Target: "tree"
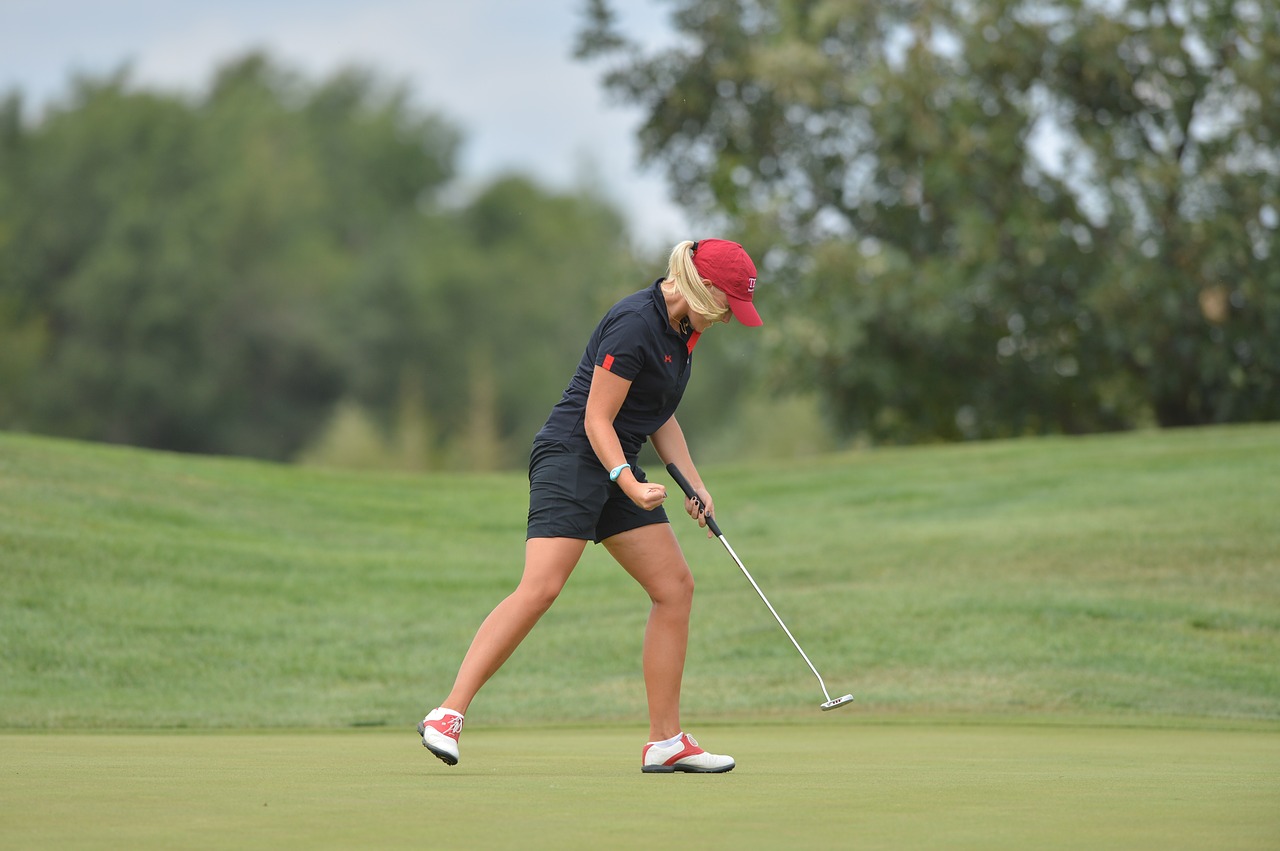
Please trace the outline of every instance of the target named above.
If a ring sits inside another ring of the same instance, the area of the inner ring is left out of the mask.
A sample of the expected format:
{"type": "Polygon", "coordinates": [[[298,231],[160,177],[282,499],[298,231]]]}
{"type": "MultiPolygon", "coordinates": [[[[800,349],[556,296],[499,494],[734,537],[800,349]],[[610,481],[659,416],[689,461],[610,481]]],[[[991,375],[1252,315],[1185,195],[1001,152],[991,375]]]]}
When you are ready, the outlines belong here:
{"type": "Polygon", "coordinates": [[[528,177],[508,174],[491,182],[461,206],[432,211],[398,234],[378,264],[371,264],[342,299],[353,368],[352,392],[357,400],[388,422],[403,390],[396,385],[402,373],[418,376],[435,427],[441,467],[513,467],[526,463],[529,443],[576,366],[591,328],[614,298],[644,286],[644,277],[632,263],[624,220],[607,202],[588,191],[555,192],[544,188],[528,177]]]}
{"type": "Polygon", "coordinates": [[[672,3],[676,45],[649,54],[617,32],[608,0],[589,1],[578,54],[587,59],[613,58],[604,85],[646,113],[639,136],[646,160],[663,165],[680,201],[725,216],[752,244],[768,244],[760,295],[768,300],[770,279],[788,315],[771,336],[781,362],[819,387],[841,429],[886,441],[1092,430],[1134,425],[1150,415],[1166,426],[1280,417],[1280,286],[1273,257],[1280,193],[1280,22],[1254,2],[993,2],[809,0],[682,0],[672,3]]]}
{"type": "Polygon", "coordinates": [[[459,134],[438,116],[416,112],[402,90],[382,87],[366,72],[343,72],[315,86],[281,69],[261,55],[249,55],[222,68],[206,95],[196,98],[133,89],[126,72],[79,81],[71,97],[28,127],[11,98],[0,138],[0,321],[18,330],[27,373],[0,386],[13,395],[0,401],[4,423],[51,433],[186,451],[221,452],[283,459],[295,453],[347,389],[349,362],[337,297],[419,212],[419,203],[450,179],[459,134]]]}

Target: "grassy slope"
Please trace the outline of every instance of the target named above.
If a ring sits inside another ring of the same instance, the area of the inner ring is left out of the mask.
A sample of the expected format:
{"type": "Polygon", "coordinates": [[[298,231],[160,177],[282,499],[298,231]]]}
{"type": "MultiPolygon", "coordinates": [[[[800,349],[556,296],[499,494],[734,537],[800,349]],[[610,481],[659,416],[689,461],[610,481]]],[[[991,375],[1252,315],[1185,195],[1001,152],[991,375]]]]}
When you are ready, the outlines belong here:
{"type": "MultiPolygon", "coordinates": [[[[725,533],[836,693],[858,694],[862,711],[1280,718],[1280,522],[1280,427],[1262,426],[855,453],[784,465],[707,468],[725,533]]],[[[405,725],[445,691],[475,625],[519,577],[526,492],[523,475],[412,477],[344,474],[0,435],[0,726],[14,728],[405,725]]],[[[593,547],[552,612],[471,708],[485,722],[580,722],[644,717],[638,657],[647,600],[603,552],[593,547]]],[[[822,698],[816,682],[727,556],[686,521],[676,527],[700,581],[685,693],[686,715],[723,717],[811,711],[822,698]]]]}

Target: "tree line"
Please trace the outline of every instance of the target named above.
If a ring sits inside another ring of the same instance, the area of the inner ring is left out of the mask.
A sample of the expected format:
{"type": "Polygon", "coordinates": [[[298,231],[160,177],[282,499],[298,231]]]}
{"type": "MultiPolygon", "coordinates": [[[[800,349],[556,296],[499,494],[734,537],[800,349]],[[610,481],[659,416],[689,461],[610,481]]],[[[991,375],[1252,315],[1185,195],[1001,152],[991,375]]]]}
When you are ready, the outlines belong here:
{"type": "MultiPolygon", "coordinates": [[[[589,0],[579,36],[579,57],[602,66],[605,87],[645,111],[639,137],[647,159],[667,171],[673,193],[709,230],[751,246],[760,266],[764,333],[707,340],[683,412],[726,451],[753,437],[790,450],[824,441],[910,442],[1275,419],[1280,413],[1280,267],[1274,249],[1280,218],[1280,23],[1259,3],[1008,3],[681,0],[670,4],[679,42],[652,54],[627,40],[606,0],[589,0]]],[[[78,79],[67,97],[32,117],[16,91],[0,102],[0,427],[183,451],[415,468],[491,469],[518,466],[604,308],[661,274],[666,252],[641,256],[622,212],[589,186],[555,192],[518,173],[493,180],[461,201],[452,192],[464,131],[370,70],[350,69],[313,81],[256,52],[224,65],[201,94],[157,92],[132,83],[127,72],[78,79]]]]}
{"type": "Polygon", "coordinates": [[[456,173],[462,131],[439,115],[414,107],[409,92],[360,69],[311,82],[258,53],[228,63],[199,97],[135,87],[125,72],[77,80],[70,96],[30,122],[16,92],[0,106],[0,427],[182,451],[434,468],[485,469],[515,465],[564,385],[599,314],[620,295],[639,289],[662,272],[634,257],[623,217],[592,188],[555,193],[518,174],[495,179],[461,204],[443,195],[456,173]]]}

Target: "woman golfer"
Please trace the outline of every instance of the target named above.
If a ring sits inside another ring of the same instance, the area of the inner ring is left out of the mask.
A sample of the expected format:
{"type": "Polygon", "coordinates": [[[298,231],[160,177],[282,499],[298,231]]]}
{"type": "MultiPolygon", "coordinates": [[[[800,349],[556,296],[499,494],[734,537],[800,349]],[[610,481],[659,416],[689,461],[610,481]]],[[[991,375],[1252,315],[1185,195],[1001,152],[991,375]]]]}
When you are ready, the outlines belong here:
{"type": "Polygon", "coordinates": [[[727,772],[736,766],[732,757],[705,752],[681,727],[680,702],[694,581],[662,506],[668,495],[665,486],[648,482],[636,458],[648,438],[664,463],[675,463],[695,486],[703,508],[686,498],[684,509],[704,527],[714,504],[699,476],[674,413],[689,379],[693,350],[701,334],[714,324],[735,318],[747,327],[763,324],[752,303],[757,272],[751,259],[739,243],[716,239],[679,243],[671,254],[666,277],[615,304],[595,328],[573,378],[534,441],[529,464],[530,499],[524,572],[518,586],[481,624],[461,664],[451,692],[418,726],[424,746],[448,765],[457,765],[464,716],[477,692],[504,663],[556,599],[590,541],[603,544],[612,557],[643,587],[652,601],[643,644],[643,669],[650,721],[649,740],[642,753],[643,772],[727,772]]]}

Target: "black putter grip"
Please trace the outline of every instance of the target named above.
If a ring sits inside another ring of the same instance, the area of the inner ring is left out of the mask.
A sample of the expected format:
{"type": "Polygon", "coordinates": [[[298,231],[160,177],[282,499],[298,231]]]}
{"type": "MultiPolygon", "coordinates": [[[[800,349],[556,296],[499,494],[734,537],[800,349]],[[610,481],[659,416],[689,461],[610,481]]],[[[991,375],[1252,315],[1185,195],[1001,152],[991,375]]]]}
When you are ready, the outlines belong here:
{"type": "MultiPolygon", "coordinates": [[[[688,480],[674,463],[670,463],[666,465],[667,471],[681,488],[687,497],[692,500],[701,507],[702,503],[688,480]]],[[[708,526],[714,535],[721,538],[722,534],[714,518],[710,516],[705,516],[708,526]]]]}

